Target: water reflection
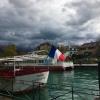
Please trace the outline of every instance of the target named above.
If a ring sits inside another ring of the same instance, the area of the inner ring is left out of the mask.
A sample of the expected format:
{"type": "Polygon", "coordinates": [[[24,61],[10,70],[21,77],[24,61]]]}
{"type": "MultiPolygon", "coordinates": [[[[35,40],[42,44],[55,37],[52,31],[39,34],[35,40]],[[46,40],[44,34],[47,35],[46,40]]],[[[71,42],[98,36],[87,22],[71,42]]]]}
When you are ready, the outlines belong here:
{"type": "MultiPolygon", "coordinates": [[[[51,73],[49,79],[49,83],[55,83],[60,85],[58,86],[64,89],[62,90],[61,91],[60,89],[59,94],[66,94],[62,96],[61,96],[59,100],[72,100],[72,95],[71,93],[67,94],[67,92],[72,90],[72,86],[73,86],[74,94],[74,100],[94,100],[94,96],[93,94],[97,95],[98,93],[99,92],[94,90],[98,90],[98,78],[97,69],[95,68],[81,68],[79,69],[75,69],[74,71],[61,73],[51,73]],[[71,87],[69,88],[68,86],[70,85],[71,87]]],[[[54,92],[58,90],[56,90],[54,91],[53,89],[54,94],[56,93],[54,92]]],[[[55,96],[57,96],[57,92],[56,94],[55,96]]],[[[52,96],[54,97],[54,95],[52,96]]]]}
{"type": "Polygon", "coordinates": [[[61,85],[65,83],[67,84],[67,83],[71,83],[73,79],[74,76],[74,71],[68,71],[68,72],[56,72],[56,73],[54,72],[54,73],[52,72],[52,73],[50,73],[50,75],[49,75],[49,80],[48,80],[48,83],[51,83],[51,84],[58,84],[61,85]],[[68,82],[66,83],[66,82],[68,82]]]}
{"type": "Polygon", "coordinates": [[[23,99],[15,99],[18,100],[72,100],[72,87],[73,85],[74,95],[73,93],[74,99],[75,100],[94,100],[94,95],[91,94],[98,94],[98,91],[93,91],[95,90],[93,89],[98,90],[98,78],[97,69],[95,68],[81,68],[79,69],[75,69],[74,71],[64,72],[58,72],[54,73],[52,72],[51,74],[51,71],[49,77],[47,87],[38,91],[38,90],[34,92],[30,92],[32,93],[26,95],[26,94],[19,96],[20,97],[25,98],[23,99]],[[91,90],[92,89],[94,90],[91,90]]]}

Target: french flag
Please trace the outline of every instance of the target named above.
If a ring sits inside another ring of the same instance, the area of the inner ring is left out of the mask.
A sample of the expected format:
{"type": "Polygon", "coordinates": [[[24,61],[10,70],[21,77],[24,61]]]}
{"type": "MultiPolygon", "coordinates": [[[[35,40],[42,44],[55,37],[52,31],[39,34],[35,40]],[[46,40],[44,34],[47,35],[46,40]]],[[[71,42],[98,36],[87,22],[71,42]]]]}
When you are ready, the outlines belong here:
{"type": "Polygon", "coordinates": [[[52,46],[50,51],[48,55],[50,57],[56,59],[60,61],[64,61],[65,59],[64,53],[63,55],[58,49],[57,49],[53,46],[52,46]]]}

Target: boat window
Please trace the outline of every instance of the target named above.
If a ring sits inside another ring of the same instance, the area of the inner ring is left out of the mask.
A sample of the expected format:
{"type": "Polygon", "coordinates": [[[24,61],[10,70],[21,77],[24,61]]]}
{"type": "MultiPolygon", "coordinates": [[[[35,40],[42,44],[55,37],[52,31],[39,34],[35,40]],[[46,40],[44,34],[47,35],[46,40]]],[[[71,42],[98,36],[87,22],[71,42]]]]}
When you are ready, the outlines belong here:
{"type": "Polygon", "coordinates": [[[36,63],[36,60],[34,60],[34,63],[36,63]]]}
{"type": "Polygon", "coordinates": [[[41,63],[41,60],[39,60],[39,63],[41,63]]]}
{"type": "Polygon", "coordinates": [[[32,63],[34,61],[30,60],[29,59],[29,63],[32,63]]]}
{"type": "Polygon", "coordinates": [[[42,63],[44,63],[44,60],[42,60],[42,63]]]}
{"type": "Polygon", "coordinates": [[[39,60],[39,63],[43,63],[43,60],[39,60]]]}
{"type": "Polygon", "coordinates": [[[39,60],[36,60],[36,63],[39,63],[39,60]]]}
{"type": "Polygon", "coordinates": [[[32,60],[32,63],[35,63],[35,60],[32,60]]]}
{"type": "Polygon", "coordinates": [[[28,63],[31,63],[31,61],[29,60],[25,61],[28,63]]]}

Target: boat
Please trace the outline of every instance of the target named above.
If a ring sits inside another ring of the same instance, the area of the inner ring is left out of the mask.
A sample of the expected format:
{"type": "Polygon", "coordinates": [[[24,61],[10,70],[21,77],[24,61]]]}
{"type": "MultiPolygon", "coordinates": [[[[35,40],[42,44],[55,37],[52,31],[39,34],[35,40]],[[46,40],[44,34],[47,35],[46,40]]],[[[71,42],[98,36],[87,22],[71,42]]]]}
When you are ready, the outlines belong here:
{"type": "Polygon", "coordinates": [[[39,66],[40,65],[36,62],[35,61],[37,60],[33,60],[37,58],[37,56],[32,54],[26,54],[28,55],[17,56],[9,58],[1,58],[0,61],[0,90],[10,91],[16,93],[28,91],[32,90],[33,87],[37,88],[40,87],[45,86],[47,82],[49,73],[49,71],[47,67],[44,68],[39,66]]]}
{"type": "Polygon", "coordinates": [[[66,60],[62,62],[63,61],[58,61],[57,59],[53,59],[47,55],[39,55],[33,52],[30,54],[28,54],[24,55],[5,58],[0,58],[0,90],[4,90],[16,92],[16,93],[30,90],[34,87],[36,87],[36,88],[41,86],[45,86],[45,83],[46,85],[48,79],[49,71],[62,71],[69,70],[74,68],[73,63],[72,61],[68,61],[68,59],[66,62],[66,60]]]}

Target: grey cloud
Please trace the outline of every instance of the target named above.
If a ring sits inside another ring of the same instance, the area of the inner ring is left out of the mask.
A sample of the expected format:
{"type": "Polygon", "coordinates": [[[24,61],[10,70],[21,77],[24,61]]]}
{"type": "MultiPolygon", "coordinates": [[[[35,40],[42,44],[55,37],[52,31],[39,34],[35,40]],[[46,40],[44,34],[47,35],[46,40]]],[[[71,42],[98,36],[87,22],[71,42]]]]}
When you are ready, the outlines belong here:
{"type": "Polygon", "coordinates": [[[98,16],[100,16],[100,2],[96,2],[92,3],[87,0],[83,0],[85,1],[73,2],[69,4],[67,3],[63,6],[66,8],[67,7],[72,8],[76,10],[77,16],[70,16],[71,20],[65,23],[68,25],[71,25],[77,27],[77,28],[86,23],[90,20],[98,16]]]}
{"type": "MultiPolygon", "coordinates": [[[[88,31],[89,25],[91,26],[92,24],[87,25],[89,24],[87,23],[93,19],[96,24],[95,19],[98,17],[100,17],[100,2],[96,2],[92,3],[87,0],[81,1],[76,0],[71,2],[67,2],[65,5],[65,0],[59,1],[59,2],[55,0],[26,0],[6,0],[9,2],[0,8],[0,43],[14,43],[18,45],[23,45],[25,44],[26,46],[35,44],[41,42],[46,41],[57,42],[67,40],[73,41],[73,42],[77,40],[78,42],[86,39],[91,40],[91,39],[95,39],[94,34],[94,32],[90,31],[88,31]],[[72,10],[77,13],[75,14],[74,14],[69,10],[72,10]],[[63,5],[60,5],[61,1],[63,5]],[[52,5],[55,3],[55,4],[53,7],[52,5]],[[60,7],[59,9],[56,7],[60,7]],[[86,26],[83,25],[87,24],[86,26]]],[[[0,2],[4,2],[2,1],[0,1],[0,2]]]]}

